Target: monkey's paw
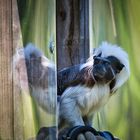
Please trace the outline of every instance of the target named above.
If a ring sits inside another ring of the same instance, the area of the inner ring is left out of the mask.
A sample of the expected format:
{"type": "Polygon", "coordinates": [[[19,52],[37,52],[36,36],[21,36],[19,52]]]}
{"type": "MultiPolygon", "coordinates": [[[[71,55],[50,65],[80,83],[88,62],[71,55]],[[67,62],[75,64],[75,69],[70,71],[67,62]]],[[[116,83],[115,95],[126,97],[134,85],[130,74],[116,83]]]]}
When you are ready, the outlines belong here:
{"type": "Polygon", "coordinates": [[[67,129],[60,134],[63,137],[59,137],[59,140],[118,140],[120,139],[114,138],[114,137],[111,133],[107,131],[102,131],[104,132],[97,131],[93,128],[89,126],[78,126],[74,127],[70,129],[67,132],[67,129]]]}
{"type": "Polygon", "coordinates": [[[94,135],[92,132],[88,131],[83,134],[82,133],[77,136],[77,140],[106,140],[106,139],[100,136],[94,135]]]}
{"type": "Polygon", "coordinates": [[[104,138],[98,135],[100,134],[93,128],[89,126],[77,126],[69,130],[66,136],[66,140],[105,140],[105,138],[104,138]]]}

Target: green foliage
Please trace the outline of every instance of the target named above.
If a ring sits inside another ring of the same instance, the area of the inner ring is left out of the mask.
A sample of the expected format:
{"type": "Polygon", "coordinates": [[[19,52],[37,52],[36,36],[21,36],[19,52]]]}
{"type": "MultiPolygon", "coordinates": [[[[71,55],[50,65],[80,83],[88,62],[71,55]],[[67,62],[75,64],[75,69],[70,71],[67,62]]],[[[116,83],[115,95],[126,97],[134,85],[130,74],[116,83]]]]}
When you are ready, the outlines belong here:
{"type": "Polygon", "coordinates": [[[104,120],[103,122],[100,116],[100,129],[108,129],[116,135],[122,139],[127,140],[135,140],[139,139],[140,121],[140,114],[138,110],[140,106],[140,97],[139,93],[140,87],[139,85],[140,81],[140,60],[139,62],[140,46],[139,48],[140,40],[139,38],[140,34],[140,18],[138,18],[138,13],[140,13],[140,7],[139,9],[140,1],[138,0],[124,0],[94,0],[91,1],[92,5],[92,12],[90,12],[92,18],[90,22],[92,25],[93,29],[91,33],[92,37],[93,47],[95,47],[105,40],[109,42],[118,44],[122,47],[128,52],[129,56],[131,71],[131,75],[129,81],[118,91],[116,95],[112,97],[109,103],[106,107],[103,114],[104,120]]]}

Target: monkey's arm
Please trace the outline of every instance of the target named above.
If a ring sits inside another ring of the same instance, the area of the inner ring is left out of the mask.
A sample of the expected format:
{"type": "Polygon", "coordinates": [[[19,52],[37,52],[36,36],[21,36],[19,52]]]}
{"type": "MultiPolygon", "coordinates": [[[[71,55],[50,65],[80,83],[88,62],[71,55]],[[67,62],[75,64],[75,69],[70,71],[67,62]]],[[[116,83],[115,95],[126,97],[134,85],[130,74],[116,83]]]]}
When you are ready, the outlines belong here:
{"type": "Polygon", "coordinates": [[[75,86],[79,84],[81,81],[83,77],[82,73],[85,71],[81,71],[80,68],[81,65],[79,65],[81,64],[77,65],[63,69],[60,71],[58,71],[57,78],[58,94],[58,95],[62,95],[62,94],[65,90],[67,88],[71,86],[75,86]]]}

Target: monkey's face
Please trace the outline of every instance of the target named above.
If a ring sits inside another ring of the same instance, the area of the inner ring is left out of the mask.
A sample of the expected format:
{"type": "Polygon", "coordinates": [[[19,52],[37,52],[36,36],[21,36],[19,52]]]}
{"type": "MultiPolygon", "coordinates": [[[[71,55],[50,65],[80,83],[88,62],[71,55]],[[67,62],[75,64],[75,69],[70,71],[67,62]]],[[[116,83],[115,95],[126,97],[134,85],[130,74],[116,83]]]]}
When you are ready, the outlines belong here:
{"type": "Polygon", "coordinates": [[[99,55],[100,56],[96,56],[92,59],[94,59],[93,70],[93,75],[96,81],[99,82],[107,83],[113,81],[111,80],[115,79],[116,76],[119,72],[120,74],[120,72],[124,66],[117,58],[113,56],[109,56],[104,58],[99,55]]]}

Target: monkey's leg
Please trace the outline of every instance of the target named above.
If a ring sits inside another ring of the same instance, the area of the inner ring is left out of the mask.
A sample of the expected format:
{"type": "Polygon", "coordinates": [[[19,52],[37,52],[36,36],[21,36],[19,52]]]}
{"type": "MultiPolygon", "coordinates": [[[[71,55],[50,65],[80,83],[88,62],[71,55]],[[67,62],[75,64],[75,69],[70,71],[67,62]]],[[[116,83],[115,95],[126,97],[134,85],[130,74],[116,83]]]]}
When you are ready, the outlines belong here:
{"type": "Polygon", "coordinates": [[[81,115],[81,112],[77,104],[76,105],[76,101],[73,99],[65,98],[67,99],[63,99],[60,104],[60,110],[59,108],[60,114],[60,120],[63,119],[72,127],[77,126],[83,126],[85,125],[81,115]]]}
{"type": "MultiPolygon", "coordinates": [[[[82,134],[81,132],[80,136],[79,134],[77,140],[96,140],[96,137],[92,132],[88,131],[86,132],[82,134]]],[[[93,113],[92,115],[83,117],[84,122],[86,126],[92,126],[93,113]]]]}
{"type": "Polygon", "coordinates": [[[84,122],[86,126],[92,126],[93,124],[92,125],[93,116],[94,114],[91,115],[83,117],[84,122]]]}

